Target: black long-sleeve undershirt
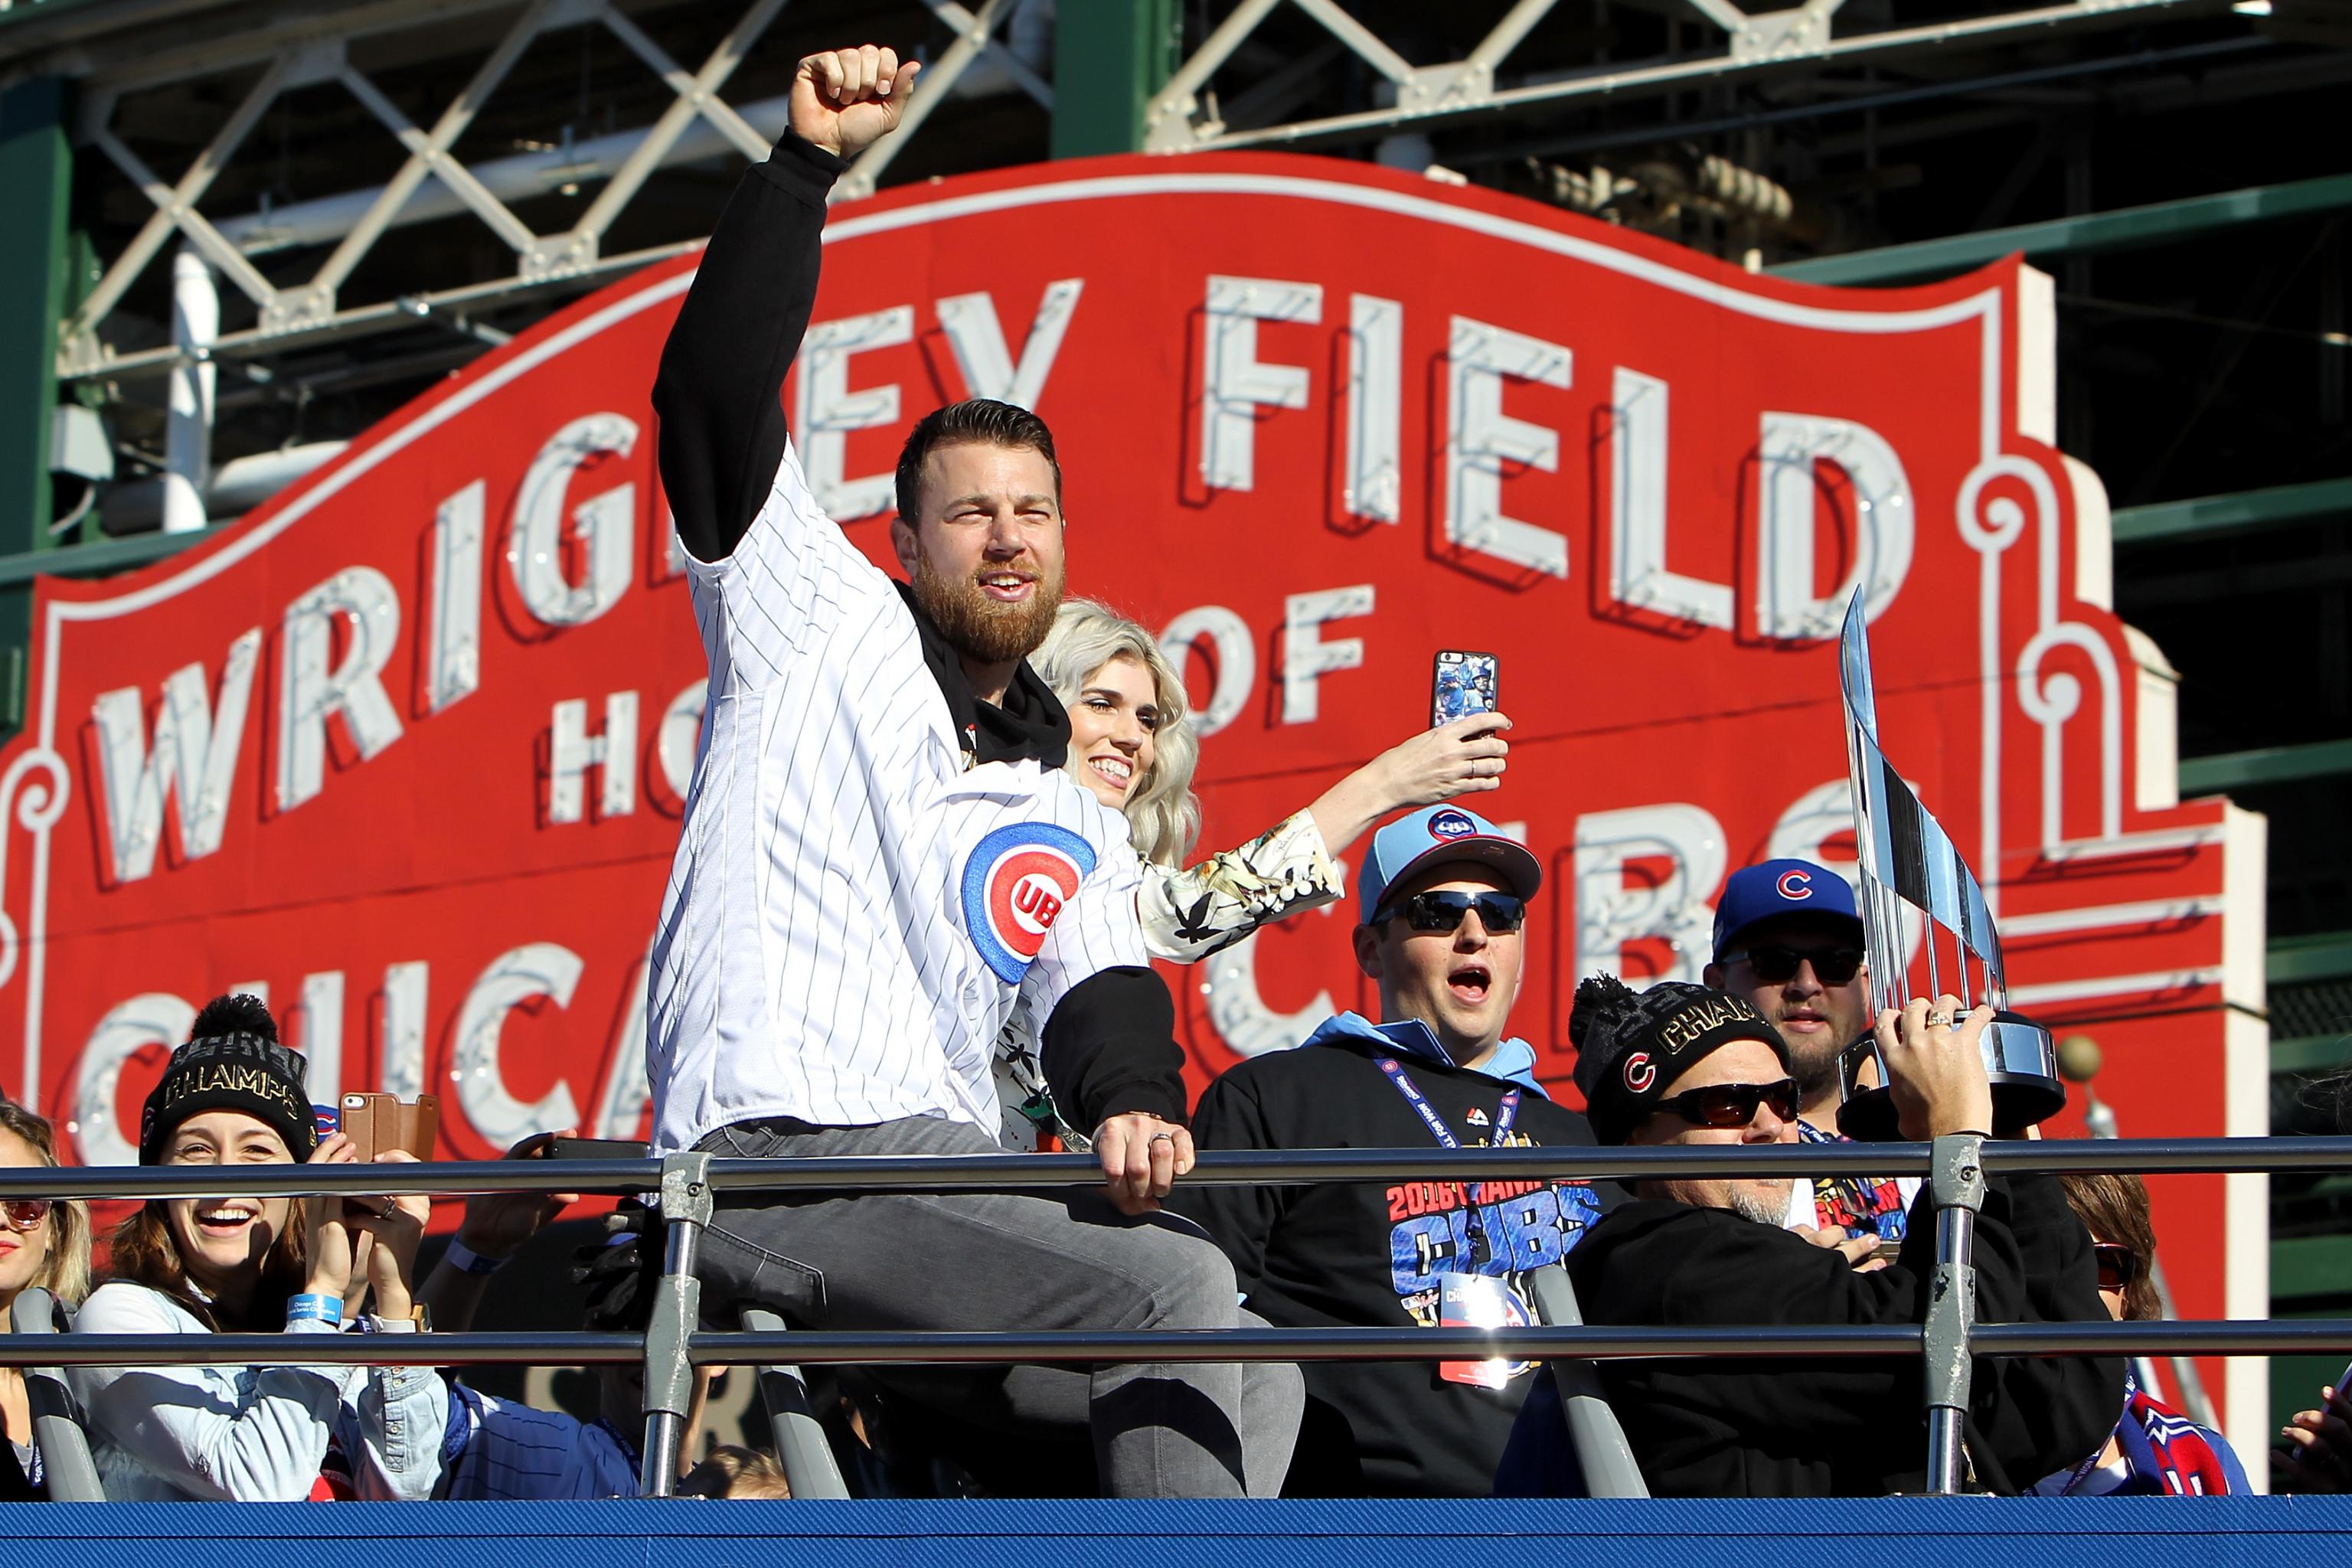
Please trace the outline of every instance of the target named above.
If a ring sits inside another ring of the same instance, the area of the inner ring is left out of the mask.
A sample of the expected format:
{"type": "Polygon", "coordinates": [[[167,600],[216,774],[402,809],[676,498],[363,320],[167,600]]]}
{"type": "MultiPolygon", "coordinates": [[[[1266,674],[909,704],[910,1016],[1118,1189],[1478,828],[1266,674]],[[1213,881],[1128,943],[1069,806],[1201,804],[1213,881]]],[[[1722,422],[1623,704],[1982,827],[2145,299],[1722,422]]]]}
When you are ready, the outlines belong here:
{"type": "MultiPolygon", "coordinates": [[[[766,503],[788,442],[781,391],[814,311],[828,191],[847,164],[788,132],[765,161],[748,171],[722,213],[661,356],[653,393],[661,478],[684,547],[699,561],[730,557],[766,503]]],[[[1112,1114],[1143,1110],[1181,1124],[1188,1102],[1168,989],[1149,968],[1121,965],[1090,976],[1066,994],[1041,1032],[1041,1058],[1057,1102],[1073,1121],[1090,1128],[1112,1114]]],[[[938,637],[909,598],[908,609],[926,634],[927,656],[961,733],[978,762],[1033,758],[1049,769],[1062,766],[1069,730],[1059,702],[1024,661],[1003,705],[979,703],[954,658],[929,646],[938,637]]]]}
{"type": "Polygon", "coordinates": [[[748,171],[720,216],[661,357],[652,396],[658,421],[658,458],[665,489],[684,546],[698,560],[712,562],[730,556],[764,504],[785,451],[787,426],[781,403],[782,388],[814,312],[827,192],[846,166],[842,160],[788,132],[777,141],[769,159],[748,171]]]}

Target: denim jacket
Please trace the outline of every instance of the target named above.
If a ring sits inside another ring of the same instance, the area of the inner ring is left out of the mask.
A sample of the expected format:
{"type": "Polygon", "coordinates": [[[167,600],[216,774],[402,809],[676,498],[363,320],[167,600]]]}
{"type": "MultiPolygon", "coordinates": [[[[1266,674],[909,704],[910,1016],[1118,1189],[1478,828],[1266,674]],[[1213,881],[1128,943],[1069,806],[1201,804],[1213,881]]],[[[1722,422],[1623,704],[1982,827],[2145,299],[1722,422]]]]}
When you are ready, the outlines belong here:
{"type": "MultiPolygon", "coordinates": [[[[430,1367],[268,1366],[70,1367],[68,1379],[86,1415],[94,1463],[109,1500],[299,1500],[311,1496],[333,1444],[348,1462],[356,1495],[366,1501],[428,1499],[439,1477],[446,1407],[446,1385],[430,1367]]],[[[167,1297],[142,1286],[117,1280],[100,1287],[76,1315],[76,1331],[89,1333],[205,1333],[205,1326],[167,1297]]],[[[307,1321],[288,1325],[288,1336],[339,1331],[331,1324],[307,1321]]]]}

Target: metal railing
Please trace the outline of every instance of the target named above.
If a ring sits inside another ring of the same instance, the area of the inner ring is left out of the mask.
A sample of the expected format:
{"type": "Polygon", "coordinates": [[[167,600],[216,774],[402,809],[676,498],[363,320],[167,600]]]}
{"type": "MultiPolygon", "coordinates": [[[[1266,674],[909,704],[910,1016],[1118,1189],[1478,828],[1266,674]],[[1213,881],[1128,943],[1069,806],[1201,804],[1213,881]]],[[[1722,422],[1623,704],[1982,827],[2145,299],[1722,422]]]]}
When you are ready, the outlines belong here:
{"type": "MultiPolygon", "coordinates": [[[[1937,1276],[1924,1324],[1661,1328],[1549,1326],[1504,1329],[1248,1328],[1212,1331],[698,1331],[698,1245],[719,1191],[975,1192],[1066,1188],[1098,1179],[1098,1165],[1087,1155],[862,1156],[739,1160],[690,1152],[657,1159],[316,1166],[33,1168],[0,1171],[0,1198],[152,1199],[233,1193],[247,1197],[545,1191],[642,1194],[665,1218],[666,1260],[646,1332],[477,1332],[434,1334],[426,1360],[436,1366],[541,1362],[645,1367],[644,1492],[670,1492],[694,1367],[768,1363],[949,1365],[1039,1363],[1563,1359],[1923,1356],[1929,1420],[1928,1489],[1949,1494],[1961,1484],[1960,1433],[1974,1356],[2179,1353],[2252,1355],[2352,1350],[2352,1319],[1991,1324],[1973,1321],[1972,1228],[1988,1174],[2025,1172],[2165,1173],[2352,1169],[2352,1138],[1992,1141],[1964,1133],[1922,1143],[1203,1152],[1186,1184],[1296,1184],[1472,1177],[1489,1182],[1851,1175],[1926,1175],[1937,1215],[1937,1276]]],[[[283,1334],[63,1334],[0,1338],[0,1365],[404,1364],[419,1361],[419,1342],[385,1336],[306,1336],[295,1358],[283,1334]]]]}

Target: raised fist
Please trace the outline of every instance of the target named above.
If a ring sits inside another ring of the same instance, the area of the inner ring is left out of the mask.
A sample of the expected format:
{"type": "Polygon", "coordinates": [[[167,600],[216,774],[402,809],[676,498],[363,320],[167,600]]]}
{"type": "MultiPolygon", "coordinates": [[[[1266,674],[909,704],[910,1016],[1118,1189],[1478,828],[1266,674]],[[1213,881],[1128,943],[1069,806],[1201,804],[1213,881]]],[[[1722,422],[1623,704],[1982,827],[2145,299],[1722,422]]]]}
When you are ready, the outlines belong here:
{"type": "Polygon", "coordinates": [[[790,122],[793,132],[804,141],[846,160],[898,127],[920,63],[900,61],[892,48],[868,46],[812,54],[800,61],[790,93],[790,122]]]}

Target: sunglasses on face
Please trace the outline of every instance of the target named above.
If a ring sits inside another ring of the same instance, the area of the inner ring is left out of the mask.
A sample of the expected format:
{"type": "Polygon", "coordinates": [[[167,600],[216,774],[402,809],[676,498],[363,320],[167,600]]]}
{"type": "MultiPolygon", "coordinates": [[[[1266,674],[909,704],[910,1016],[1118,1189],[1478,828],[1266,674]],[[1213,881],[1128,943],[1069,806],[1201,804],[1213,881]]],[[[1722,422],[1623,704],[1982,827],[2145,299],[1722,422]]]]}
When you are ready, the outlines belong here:
{"type": "Polygon", "coordinates": [[[1762,982],[1771,984],[1784,984],[1794,977],[1801,963],[1810,962],[1816,978],[1825,986],[1839,986],[1853,981],[1865,959],[1865,953],[1853,947],[1802,952],[1777,944],[1726,953],[1720,962],[1726,964],[1745,961],[1762,982]]]}
{"type": "Polygon", "coordinates": [[[1785,1122],[1796,1120],[1800,1107],[1799,1089],[1791,1078],[1765,1084],[1719,1084],[1694,1089],[1658,1101],[1657,1110],[1674,1113],[1695,1125],[1720,1129],[1743,1128],[1752,1123],[1759,1105],[1769,1105],[1777,1118],[1785,1122]]]}
{"type": "Polygon", "coordinates": [[[1515,895],[1497,893],[1470,893],[1448,890],[1433,890],[1419,893],[1374,915],[1374,925],[1402,914],[1412,931],[1426,932],[1452,932],[1459,928],[1469,910],[1475,909],[1483,929],[1490,934],[1505,934],[1519,931],[1525,918],[1525,901],[1515,895]]]}
{"type": "Polygon", "coordinates": [[[42,1199],[7,1201],[0,1204],[0,1214],[9,1227],[20,1232],[32,1232],[47,1219],[53,1206],[52,1200],[42,1199]]]}
{"type": "Polygon", "coordinates": [[[2098,1289],[2120,1293],[2126,1290],[2142,1276],[2144,1265],[2138,1254],[2131,1247],[2116,1244],[2096,1244],[2093,1249],[2096,1267],[2098,1289]]]}

